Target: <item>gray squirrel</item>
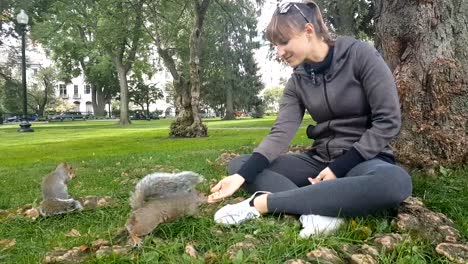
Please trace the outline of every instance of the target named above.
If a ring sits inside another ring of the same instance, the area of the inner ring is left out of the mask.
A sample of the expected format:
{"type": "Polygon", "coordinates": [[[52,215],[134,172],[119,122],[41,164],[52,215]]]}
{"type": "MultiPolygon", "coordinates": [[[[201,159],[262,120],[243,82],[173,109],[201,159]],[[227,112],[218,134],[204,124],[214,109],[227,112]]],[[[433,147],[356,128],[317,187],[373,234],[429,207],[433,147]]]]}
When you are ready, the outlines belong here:
{"type": "Polygon", "coordinates": [[[69,181],[75,177],[75,171],[72,166],[66,163],[60,163],[55,170],[48,174],[42,181],[42,195],[43,199],[39,208],[39,213],[43,216],[49,216],[61,214],[84,209],[79,201],[75,200],[69,196],[67,186],[69,181]]]}
{"type": "Polygon", "coordinates": [[[199,205],[206,203],[206,197],[199,194],[195,188],[199,183],[203,181],[203,177],[195,172],[185,171],[176,174],[166,173],[153,173],[146,176],[138,182],[130,198],[131,215],[125,227],[133,245],[138,247],[141,243],[141,237],[150,233],[160,224],[184,216],[197,214],[199,205]]]}

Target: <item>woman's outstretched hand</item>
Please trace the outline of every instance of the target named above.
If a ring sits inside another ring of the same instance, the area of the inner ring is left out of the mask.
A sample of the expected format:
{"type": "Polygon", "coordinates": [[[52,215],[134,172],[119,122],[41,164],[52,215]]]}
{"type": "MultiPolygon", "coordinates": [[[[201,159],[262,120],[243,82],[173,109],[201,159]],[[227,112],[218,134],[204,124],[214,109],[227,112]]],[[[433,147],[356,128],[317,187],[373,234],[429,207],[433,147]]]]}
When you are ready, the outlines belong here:
{"type": "Polygon", "coordinates": [[[335,174],[333,172],[329,167],[327,167],[321,171],[317,177],[313,178],[308,177],[309,182],[311,182],[311,184],[315,184],[320,182],[323,181],[332,180],[337,178],[335,174]]]}
{"type": "Polygon", "coordinates": [[[232,195],[233,194],[238,190],[245,181],[243,177],[238,174],[234,174],[230,176],[228,176],[219,181],[216,185],[211,188],[211,192],[212,194],[208,196],[208,203],[212,203],[217,202],[232,195]]]}

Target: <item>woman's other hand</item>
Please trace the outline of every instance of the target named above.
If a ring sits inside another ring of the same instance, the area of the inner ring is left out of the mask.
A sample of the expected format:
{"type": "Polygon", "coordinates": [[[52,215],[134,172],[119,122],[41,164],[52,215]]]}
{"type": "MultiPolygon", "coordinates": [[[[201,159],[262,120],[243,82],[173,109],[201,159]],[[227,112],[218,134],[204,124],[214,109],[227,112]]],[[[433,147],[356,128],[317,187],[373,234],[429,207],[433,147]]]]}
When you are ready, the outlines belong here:
{"type": "Polygon", "coordinates": [[[310,184],[315,184],[320,182],[323,181],[332,180],[337,178],[335,174],[331,170],[329,167],[327,167],[321,171],[317,177],[313,178],[309,177],[308,180],[312,183],[310,184]]]}
{"type": "Polygon", "coordinates": [[[241,175],[237,174],[232,174],[234,175],[228,176],[219,181],[216,185],[211,188],[211,192],[212,194],[208,196],[208,203],[212,203],[217,202],[232,195],[233,194],[238,190],[245,181],[245,180],[241,175]]]}

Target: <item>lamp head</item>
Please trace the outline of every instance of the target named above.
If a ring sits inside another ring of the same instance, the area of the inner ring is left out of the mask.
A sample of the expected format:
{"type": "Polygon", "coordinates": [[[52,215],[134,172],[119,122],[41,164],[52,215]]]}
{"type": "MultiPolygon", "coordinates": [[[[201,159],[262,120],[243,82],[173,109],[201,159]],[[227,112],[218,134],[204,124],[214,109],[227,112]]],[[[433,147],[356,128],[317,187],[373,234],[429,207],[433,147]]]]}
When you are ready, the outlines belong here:
{"type": "Polygon", "coordinates": [[[17,22],[22,25],[26,25],[28,24],[29,18],[25,11],[22,9],[21,9],[19,14],[17,16],[17,22]]]}

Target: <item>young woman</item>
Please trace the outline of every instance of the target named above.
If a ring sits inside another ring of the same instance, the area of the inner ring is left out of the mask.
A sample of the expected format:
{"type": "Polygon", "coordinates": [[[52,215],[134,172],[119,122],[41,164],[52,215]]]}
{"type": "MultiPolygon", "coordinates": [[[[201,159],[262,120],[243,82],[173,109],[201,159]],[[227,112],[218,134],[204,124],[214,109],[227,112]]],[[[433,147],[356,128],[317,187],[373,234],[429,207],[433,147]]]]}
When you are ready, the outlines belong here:
{"type": "Polygon", "coordinates": [[[367,215],[380,210],[397,206],[412,193],[411,179],[406,171],[396,165],[389,142],[399,134],[401,123],[399,101],[393,76],[382,57],[371,45],[350,37],[338,37],[335,41],[331,38],[324,23],[318,6],[312,0],[300,3],[286,2],[278,6],[267,28],[266,36],[277,48],[277,55],[295,69],[286,86],[277,119],[271,131],[251,155],[245,155],[232,160],[228,166],[229,176],[218,182],[211,190],[208,202],[216,202],[231,195],[241,187],[254,195],[241,203],[224,206],[215,215],[215,222],[227,224],[238,224],[266,213],[276,212],[301,215],[299,219],[303,226],[299,236],[304,237],[319,233],[329,233],[337,229],[343,221],[342,217],[367,215]],[[301,154],[283,155],[301,123],[306,109],[317,123],[307,128],[307,136],[314,140],[311,151],[301,154]]]}

